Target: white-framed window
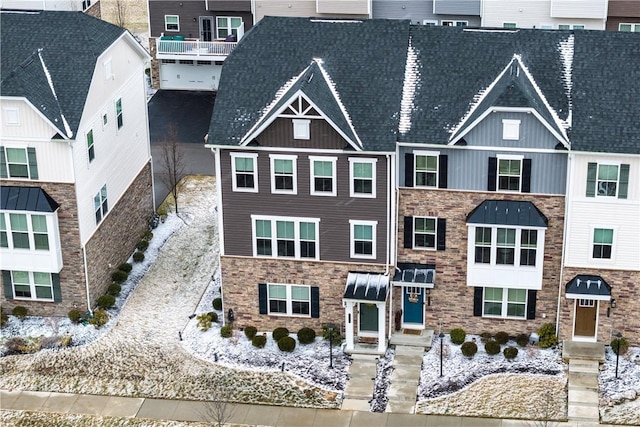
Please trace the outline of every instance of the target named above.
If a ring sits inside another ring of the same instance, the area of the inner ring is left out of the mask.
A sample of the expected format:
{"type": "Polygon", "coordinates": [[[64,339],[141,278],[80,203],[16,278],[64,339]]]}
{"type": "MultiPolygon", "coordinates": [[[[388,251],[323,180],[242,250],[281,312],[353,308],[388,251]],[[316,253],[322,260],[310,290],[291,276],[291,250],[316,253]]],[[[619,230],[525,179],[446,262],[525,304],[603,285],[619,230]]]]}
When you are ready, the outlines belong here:
{"type": "Polygon", "coordinates": [[[112,65],[112,61],[113,60],[109,59],[104,62],[105,76],[106,80],[113,79],[112,65]]]}
{"type": "Polygon", "coordinates": [[[437,20],[433,20],[425,19],[422,22],[422,24],[425,26],[436,26],[438,25],[438,21],[437,20]]]}
{"type": "Polygon", "coordinates": [[[579,299],[579,304],[578,302],[579,307],[581,307],[590,308],[595,306],[595,300],[591,299],[579,299]]]}
{"type": "Polygon", "coordinates": [[[490,264],[491,262],[492,231],[492,228],[488,227],[475,227],[475,264],[490,264]]]}
{"type": "Polygon", "coordinates": [[[618,190],[619,174],[620,169],[619,165],[607,164],[598,164],[596,187],[596,197],[617,197],[618,190]]]}
{"type": "Polygon", "coordinates": [[[417,217],[413,217],[414,224],[413,225],[413,249],[436,249],[437,235],[437,218],[431,217],[417,217]]]}
{"type": "Polygon", "coordinates": [[[619,26],[619,31],[626,32],[640,32],[640,23],[620,23],[619,26]]]}
{"type": "Polygon", "coordinates": [[[521,121],[513,119],[502,119],[503,129],[503,140],[519,140],[519,136],[520,126],[521,121]]]}
{"type": "Polygon", "coordinates": [[[307,317],[311,317],[311,295],[310,286],[287,284],[267,284],[268,314],[273,315],[282,315],[307,317]]]}
{"type": "Polygon", "coordinates": [[[52,301],[54,300],[51,273],[23,271],[11,271],[13,293],[15,299],[52,301]]]}
{"type": "Polygon", "coordinates": [[[98,225],[106,215],[108,211],[107,189],[106,184],[102,186],[101,191],[98,191],[94,197],[94,209],[96,225],[98,225]]]}
{"type": "Polygon", "coordinates": [[[3,248],[9,248],[9,236],[7,228],[7,222],[5,219],[5,215],[4,213],[0,213],[0,247],[3,248]]]}
{"type": "Polygon", "coordinates": [[[102,123],[103,129],[107,127],[108,123],[108,114],[105,112],[102,116],[102,123]]]}
{"type": "Polygon", "coordinates": [[[239,192],[258,192],[258,184],[257,163],[258,153],[230,153],[233,177],[232,182],[232,190],[239,192]]]}
{"type": "Polygon", "coordinates": [[[539,28],[545,30],[550,30],[554,28],[552,24],[541,24],[540,23],[539,28]]]}
{"type": "Polygon", "coordinates": [[[20,249],[42,251],[49,251],[49,233],[46,215],[26,213],[0,213],[0,247],[15,249],[20,249]]]}
{"type": "Polygon", "coordinates": [[[497,190],[499,191],[520,192],[522,183],[522,168],[523,156],[517,156],[497,155],[497,162],[498,167],[497,174],[497,190]]]}
{"type": "Polygon", "coordinates": [[[531,229],[521,229],[520,250],[520,266],[536,266],[537,248],[537,241],[538,231],[531,229]]]}
{"type": "Polygon", "coordinates": [[[419,187],[438,188],[438,172],[439,152],[419,152],[414,152],[415,159],[414,160],[414,177],[415,187],[419,187]]]}
{"type": "Polygon", "coordinates": [[[288,155],[270,154],[271,172],[271,192],[278,194],[297,194],[297,155],[288,155]]]}
{"type": "Polygon", "coordinates": [[[218,39],[224,39],[231,35],[235,35],[237,38],[238,30],[242,27],[243,23],[241,17],[234,17],[218,16],[216,19],[216,35],[218,39]]]}
{"type": "Polygon", "coordinates": [[[11,126],[15,126],[20,125],[19,112],[19,108],[15,107],[4,107],[3,110],[3,115],[5,124],[11,126]]]}
{"type": "Polygon", "coordinates": [[[253,252],[254,256],[263,257],[302,259],[319,259],[319,218],[301,218],[279,217],[252,215],[253,252]]]}
{"type": "Polygon", "coordinates": [[[516,229],[503,228],[497,228],[496,253],[496,264],[503,265],[514,265],[515,261],[516,229]]]}
{"type": "Polygon", "coordinates": [[[293,127],[293,135],[294,139],[299,140],[310,140],[310,119],[292,119],[293,127]]]}
{"type": "Polygon", "coordinates": [[[115,103],[115,110],[117,126],[117,129],[121,129],[123,125],[123,119],[122,98],[118,98],[115,103]]]}
{"type": "Polygon", "coordinates": [[[474,230],[475,239],[474,246],[474,260],[475,264],[509,265],[525,267],[535,267],[540,261],[538,257],[542,242],[541,230],[529,228],[519,228],[500,226],[488,227],[490,226],[476,226],[474,230]]]}
{"type": "Polygon", "coordinates": [[[559,30],[572,30],[570,29],[577,30],[581,30],[585,29],[585,25],[581,24],[559,24],[558,27],[559,30]]]}
{"type": "Polygon", "coordinates": [[[177,32],[180,30],[179,17],[178,15],[166,15],[164,16],[165,24],[165,31],[168,31],[177,32]]]}
{"type": "Polygon", "coordinates": [[[492,287],[485,287],[483,294],[483,316],[488,317],[516,318],[521,319],[526,319],[527,293],[527,289],[519,289],[492,287]]]}
{"type": "Polygon", "coordinates": [[[376,259],[376,235],[377,221],[350,220],[350,254],[351,258],[355,258],[376,259]]]}
{"type": "Polygon", "coordinates": [[[329,157],[309,156],[310,168],[310,194],[318,196],[337,196],[337,190],[336,167],[337,157],[329,157]]]}
{"type": "Polygon", "coordinates": [[[37,159],[36,156],[35,148],[22,148],[2,147],[1,149],[4,153],[2,160],[4,163],[3,168],[3,178],[6,169],[6,178],[15,178],[38,179],[37,159]]]}
{"type": "Polygon", "coordinates": [[[468,26],[468,21],[452,20],[441,20],[441,25],[444,26],[448,26],[463,27],[468,26]]]}
{"type": "Polygon", "coordinates": [[[88,158],[90,164],[95,158],[95,152],[94,139],[93,130],[91,130],[86,134],[87,150],[88,158]]]}
{"type": "Polygon", "coordinates": [[[614,234],[614,230],[609,228],[593,228],[593,236],[592,259],[612,259],[612,254],[614,234]]]}
{"type": "Polygon", "coordinates": [[[350,182],[350,197],[363,197],[376,198],[376,165],[377,159],[367,158],[349,158],[350,182]]]}
{"type": "Polygon", "coordinates": [[[517,27],[517,23],[513,22],[503,22],[503,28],[508,29],[516,29],[517,27]]]}

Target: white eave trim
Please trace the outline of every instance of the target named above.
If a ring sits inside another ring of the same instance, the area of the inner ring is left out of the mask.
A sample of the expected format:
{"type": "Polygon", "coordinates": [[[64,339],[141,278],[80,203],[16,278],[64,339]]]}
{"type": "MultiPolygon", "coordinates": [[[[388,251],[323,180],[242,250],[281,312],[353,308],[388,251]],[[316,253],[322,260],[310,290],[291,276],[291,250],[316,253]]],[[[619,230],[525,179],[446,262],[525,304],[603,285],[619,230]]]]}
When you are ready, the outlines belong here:
{"type": "Polygon", "coordinates": [[[566,293],[564,298],[571,299],[586,299],[591,300],[606,301],[610,301],[612,296],[608,295],[596,295],[582,294],[578,294],[566,293]]]}

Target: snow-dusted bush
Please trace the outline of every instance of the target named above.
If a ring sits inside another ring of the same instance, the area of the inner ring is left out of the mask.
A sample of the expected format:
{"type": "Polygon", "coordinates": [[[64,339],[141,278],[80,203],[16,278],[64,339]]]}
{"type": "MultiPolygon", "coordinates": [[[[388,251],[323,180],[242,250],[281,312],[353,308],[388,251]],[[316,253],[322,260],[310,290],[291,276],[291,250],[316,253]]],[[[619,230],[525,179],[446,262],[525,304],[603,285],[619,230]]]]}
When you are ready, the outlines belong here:
{"type": "Polygon", "coordinates": [[[486,342],[484,347],[487,354],[491,355],[495,355],[499,353],[501,349],[501,345],[496,341],[494,340],[490,340],[486,342]]]}
{"type": "Polygon", "coordinates": [[[24,320],[25,316],[26,318],[28,314],[28,310],[26,307],[22,306],[15,306],[12,311],[12,315],[16,317],[20,320],[24,320]]]}
{"type": "Polygon", "coordinates": [[[25,347],[26,345],[24,338],[20,337],[15,337],[8,339],[4,344],[8,354],[14,354],[21,353],[25,347]]]}
{"type": "Polygon", "coordinates": [[[8,321],[8,316],[4,311],[2,307],[0,305],[0,327],[4,327],[5,325],[8,321]]]}
{"type": "Polygon", "coordinates": [[[72,323],[77,324],[79,323],[82,317],[82,312],[77,309],[73,309],[68,312],[68,317],[72,323]]]}
{"type": "Polygon", "coordinates": [[[133,261],[139,263],[143,261],[144,261],[145,257],[144,253],[139,251],[136,251],[133,255],[133,261]]]}
{"type": "Polygon", "coordinates": [[[107,294],[100,296],[96,301],[96,305],[101,308],[104,309],[108,309],[114,306],[116,300],[114,296],[109,294],[107,294]]]}
{"type": "Polygon", "coordinates": [[[98,309],[93,312],[93,316],[88,319],[88,322],[93,325],[97,329],[104,325],[108,322],[109,318],[108,313],[103,309],[98,309]]]}
{"type": "Polygon", "coordinates": [[[110,285],[109,286],[107,292],[109,295],[113,295],[114,297],[119,295],[121,291],[121,285],[115,282],[110,285]]]}
{"type": "Polygon", "coordinates": [[[233,333],[232,326],[230,325],[224,325],[226,326],[222,326],[220,332],[222,337],[225,338],[229,338],[231,337],[233,333]]]}
{"type": "Polygon", "coordinates": [[[488,332],[482,332],[480,335],[481,342],[484,343],[485,343],[492,339],[492,334],[488,332]]]}
{"type": "Polygon", "coordinates": [[[149,244],[150,243],[146,240],[141,240],[137,243],[136,247],[139,251],[144,252],[148,248],[149,244]]]}
{"type": "Polygon", "coordinates": [[[460,345],[464,343],[466,336],[466,332],[461,328],[455,328],[450,331],[450,337],[452,342],[457,345],[460,345]]]}
{"type": "Polygon", "coordinates": [[[612,339],[611,343],[610,343],[612,351],[617,355],[619,354],[621,355],[627,353],[627,352],[629,348],[629,343],[627,339],[623,337],[622,336],[619,340],[617,337],[612,339]]]}
{"type": "Polygon", "coordinates": [[[219,297],[215,298],[214,298],[212,302],[212,305],[215,310],[222,310],[222,299],[219,297]]]}
{"type": "Polygon", "coordinates": [[[278,340],[278,348],[282,351],[286,352],[290,352],[294,350],[296,345],[296,341],[292,338],[293,337],[285,336],[278,340]]]}
{"type": "Polygon", "coordinates": [[[524,333],[516,336],[516,343],[521,347],[526,347],[529,342],[530,337],[529,334],[524,333]]]}
{"type": "Polygon", "coordinates": [[[262,348],[266,345],[267,339],[266,335],[255,335],[251,340],[253,346],[258,348],[262,348]]]}
{"type": "Polygon", "coordinates": [[[476,343],[471,341],[466,341],[468,342],[464,342],[461,346],[461,352],[462,352],[464,356],[471,358],[476,354],[478,349],[476,343]]]}
{"type": "Polygon", "coordinates": [[[274,340],[278,342],[284,337],[288,337],[289,335],[289,331],[287,328],[283,327],[278,327],[273,330],[272,336],[274,340]]]}
{"type": "Polygon", "coordinates": [[[246,328],[245,326],[244,332],[245,336],[250,340],[251,340],[256,336],[257,332],[257,328],[253,326],[247,326],[246,328]]]}
{"type": "Polygon", "coordinates": [[[203,313],[198,315],[197,316],[197,324],[201,331],[204,332],[208,330],[212,325],[212,320],[208,313],[203,313]]]}
{"type": "Polygon", "coordinates": [[[124,282],[128,277],[128,273],[121,270],[115,270],[117,271],[113,272],[111,277],[113,281],[120,284],[124,282]]]}
{"type": "Polygon", "coordinates": [[[153,236],[153,232],[152,232],[148,230],[143,233],[141,237],[141,240],[145,240],[148,241],[152,240],[153,236]]]}
{"type": "Polygon", "coordinates": [[[510,346],[508,347],[507,347],[503,350],[503,354],[506,359],[511,360],[516,358],[518,354],[518,350],[516,347],[510,346]]]}
{"type": "Polygon", "coordinates": [[[314,342],[316,335],[315,330],[312,329],[307,327],[303,327],[297,332],[297,336],[298,340],[301,344],[308,344],[314,342]]]}
{"type": "Polygon", "coordinates": [[[210,312],[208,312],[208,314],[212,322],[218,322],[218,314],[216,312],[212,311],[210,312]]]}
{"type": "Polygon", "coordinates": [[[555,333],[555,328],[554,324],[550,323],[546,323],[539,328],[537,332],[539,336],[539,340],[538,345],[542,348],[548,348],[557,345],[557,337],[555,333]]]}
{"type": "Polygon", "coordinates": [[[507,332],[501,331],[497,333],[496,333],[494,339],[501,345],[502,345],[506,344],[509,340],[509,335],[507,332]]]}

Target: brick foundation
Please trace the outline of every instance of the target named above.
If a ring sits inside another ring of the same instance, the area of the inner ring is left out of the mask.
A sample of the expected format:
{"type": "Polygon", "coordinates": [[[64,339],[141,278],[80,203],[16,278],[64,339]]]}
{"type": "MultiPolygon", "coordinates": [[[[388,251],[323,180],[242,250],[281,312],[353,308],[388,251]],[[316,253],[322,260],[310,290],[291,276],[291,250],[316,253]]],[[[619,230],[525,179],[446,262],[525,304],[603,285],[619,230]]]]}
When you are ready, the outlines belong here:
{"type": "Polygon", "coordinates": [[[157,51],[156,38],[150,36],[149,41],[149,48],[151,59],[150,70],[151,76],[151,84],[154,89],[160,89],[160,83],[159,85],[160,80],[159,69],[159,60],[155,58],[157,55],[157,51]]]}

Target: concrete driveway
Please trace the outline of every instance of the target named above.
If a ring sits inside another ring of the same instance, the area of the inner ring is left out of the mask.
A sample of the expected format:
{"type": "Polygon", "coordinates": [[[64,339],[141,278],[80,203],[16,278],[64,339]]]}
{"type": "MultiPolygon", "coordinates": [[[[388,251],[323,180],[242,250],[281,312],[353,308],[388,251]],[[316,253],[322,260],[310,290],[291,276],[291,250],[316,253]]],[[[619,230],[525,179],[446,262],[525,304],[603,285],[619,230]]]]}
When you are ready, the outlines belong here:
{"type": "Polygon", "coordinates": [[[160,90],[151,99],[148,104],[151,151],[153,161],[156,205],[158,205],[165,199],[169,192],[169,188],[163,183],[160,176],[163,172],[163,167],[160,162],[161,154],[161,146],[172,124],[177,129],[178,140],[183,149],[186,163],[185,174],[215,175],[213,152],[204,147],[204,136],[207,134],[215,98],[215,92],[180,91],[160,90]]]}

